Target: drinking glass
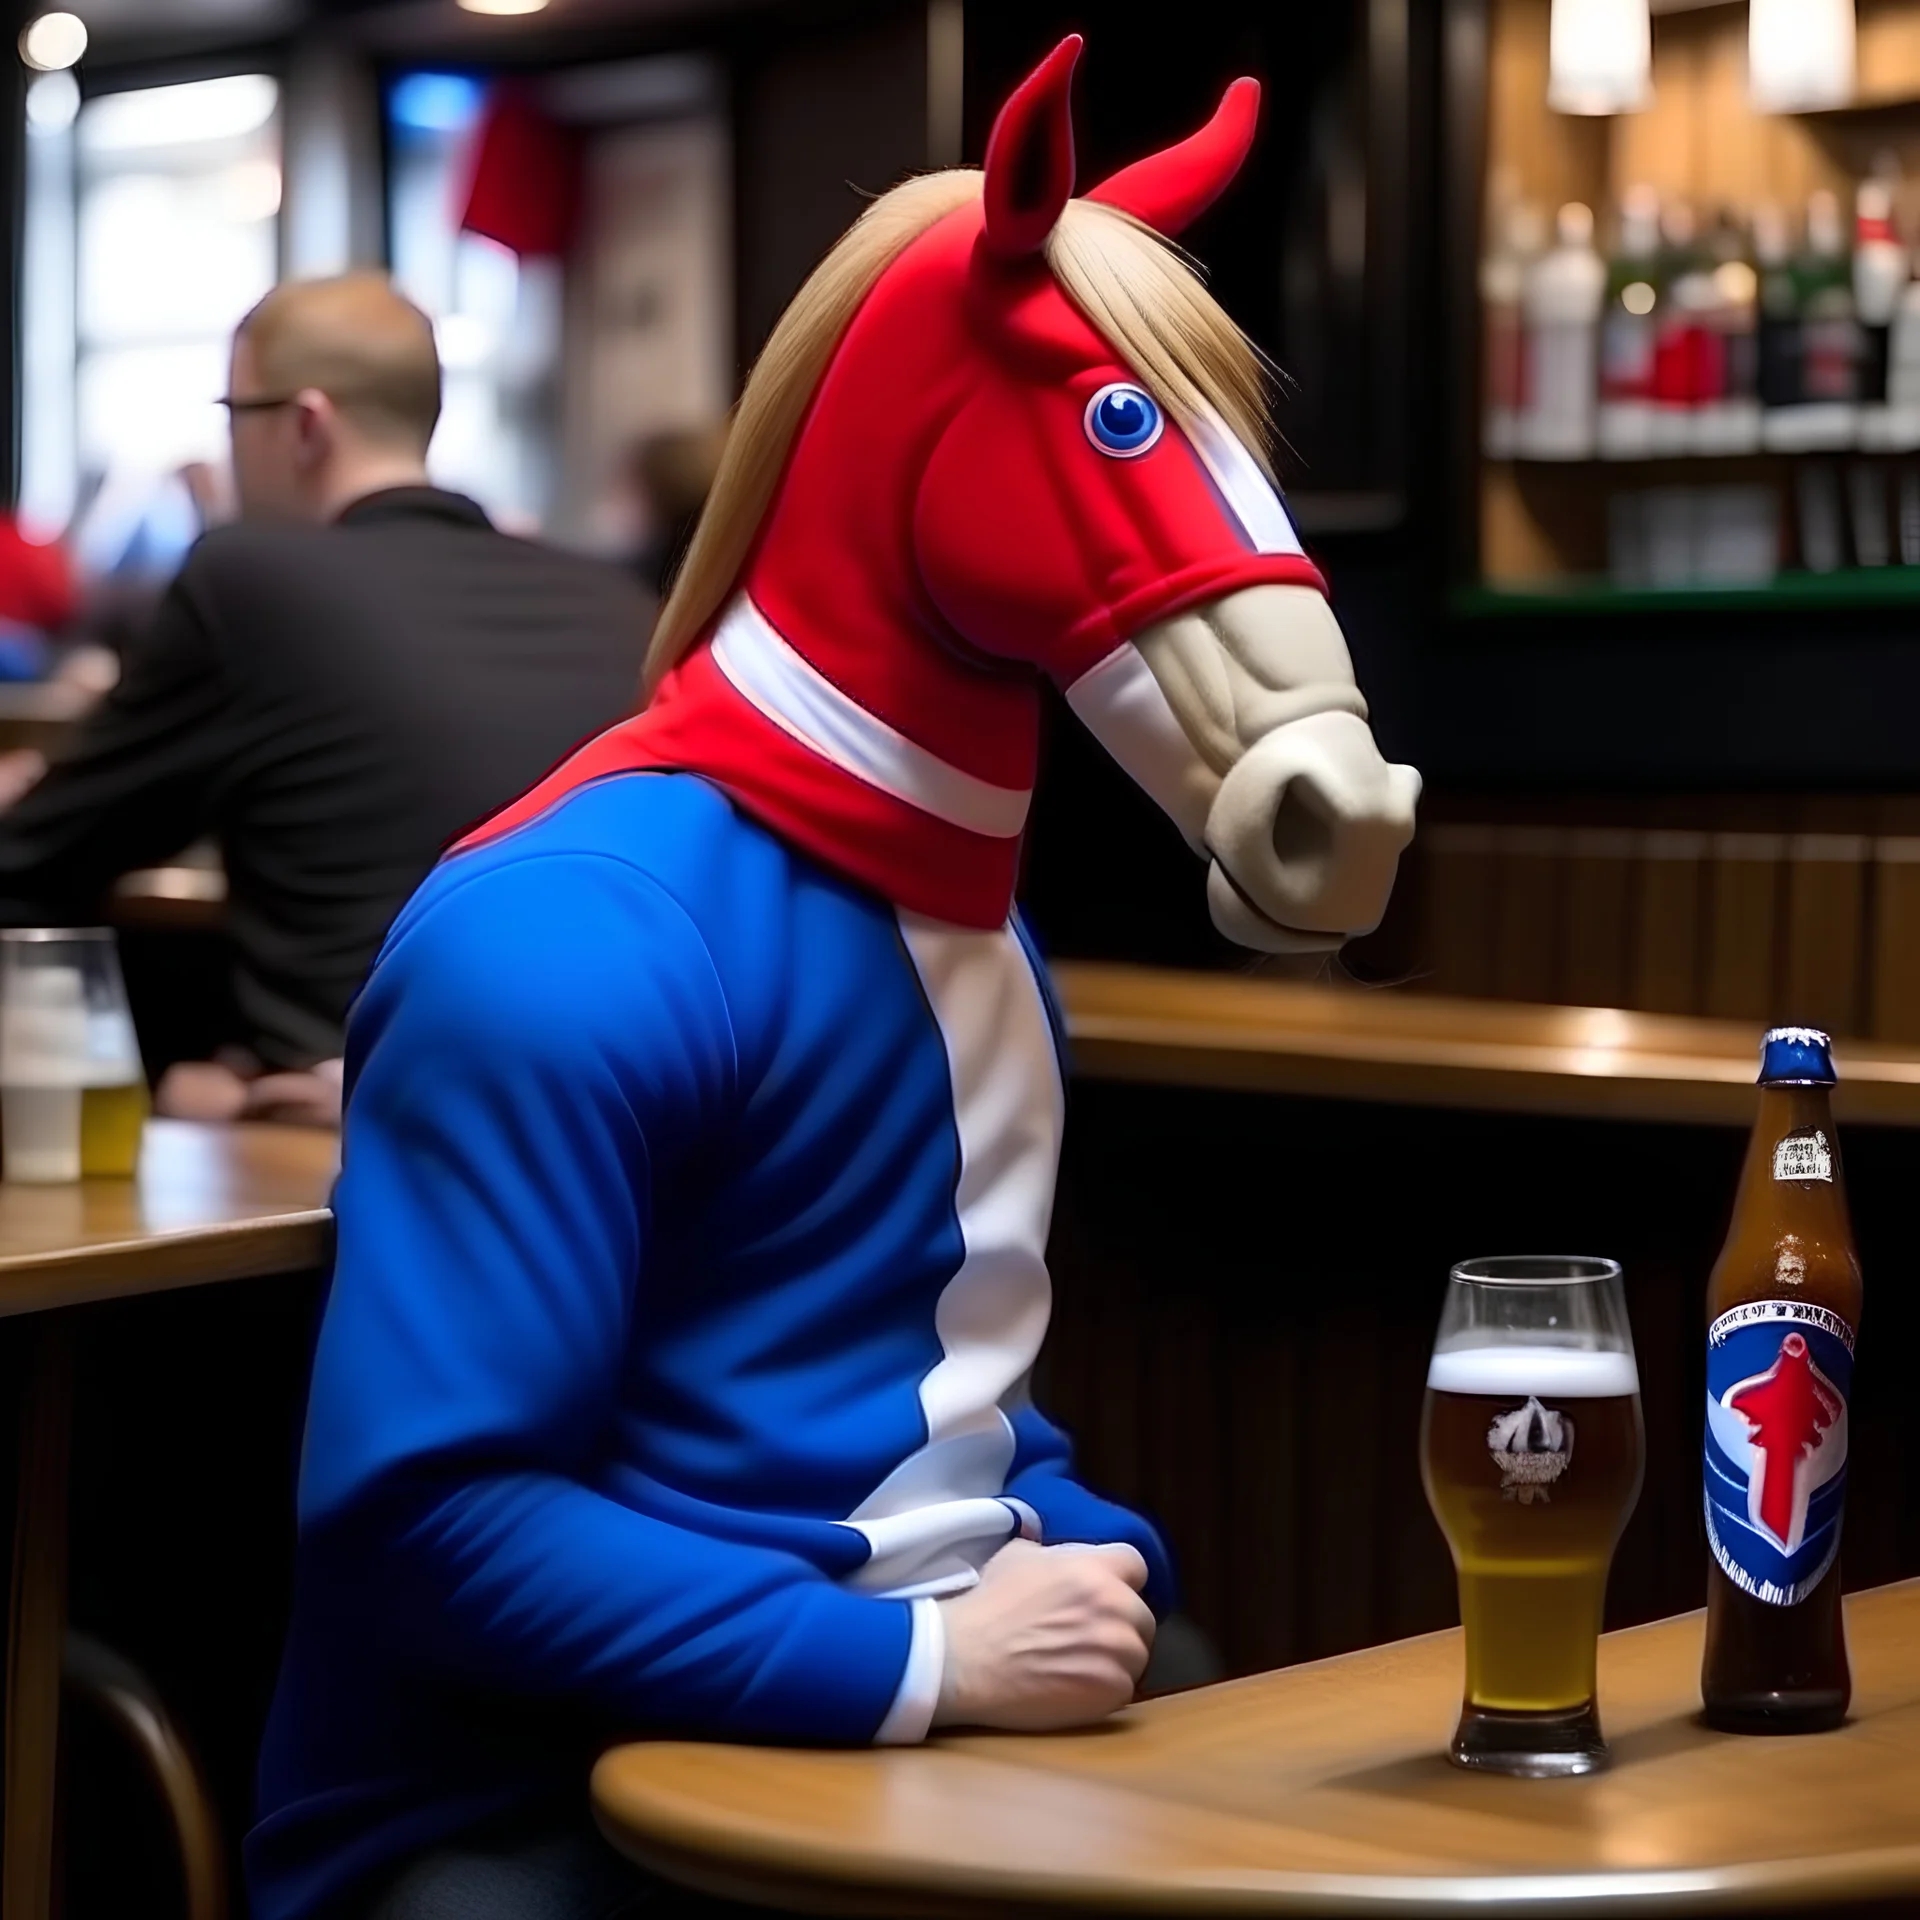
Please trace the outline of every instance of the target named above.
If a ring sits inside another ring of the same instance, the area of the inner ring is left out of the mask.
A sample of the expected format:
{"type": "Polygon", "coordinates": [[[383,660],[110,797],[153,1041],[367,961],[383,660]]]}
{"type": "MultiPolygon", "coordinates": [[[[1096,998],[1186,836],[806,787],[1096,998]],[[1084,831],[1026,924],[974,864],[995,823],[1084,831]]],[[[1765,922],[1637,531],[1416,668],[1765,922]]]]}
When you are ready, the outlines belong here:
{"type": "Polygon", "coordinates": [[[133,1174],[147,1105],[144,1075],[111,929],[32,928],[0,930],[0,1142],[9,1181],[58,1184],[89,1176],[124,1177],[133,1174]]]}
{"type": "Polygon", "coordinates": [[[1421,1468],[1428,1499],[1455,1561],[1466,1648],[1464,1705],[1449,1757],[1460,1766],[1541,1778],[1590,1772],[1607,1762],[1595,1697],[1596,1652],[1610,1559],[1643,1483],[1644,1439],[1637,1373],[1617,1262],[1589,1257],[1514,1256],[1465,1261],[1453,1268],[1429,1370],[1421,1430],[1421,1468]]]}

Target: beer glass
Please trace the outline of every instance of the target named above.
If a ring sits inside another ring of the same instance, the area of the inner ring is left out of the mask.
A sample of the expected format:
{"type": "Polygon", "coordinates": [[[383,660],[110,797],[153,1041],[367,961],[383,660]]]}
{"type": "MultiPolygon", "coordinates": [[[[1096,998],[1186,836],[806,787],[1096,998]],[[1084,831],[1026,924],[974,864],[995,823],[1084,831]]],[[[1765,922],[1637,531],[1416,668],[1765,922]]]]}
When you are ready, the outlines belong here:
{"type": "Polygon", "coordinates": [[[1595,1698],[1596,1652],[1610,1559],[1642,1485],[1644,1444],[1637,1371],[1616,1262],[1595,1258],[1521,1256],[1467,1261],[1453,1268],[1430,1366],[1421,1429],[1421,1467],[1426,1492],[1455,1562],[1466,1647],[1464,1706],[1449,1758],[1465,1767],[1536,1777],[1585,1773],[1607,1764],[1595,1698]]]}
{"type": "Polygon", "coordinates": [[[8,1180],[32,1183],[68,1182],[87,1176],[127,1177],[133,1173],[148,1102],[141,1062],[111,929],[30,928],[0,931],[0,1147],[8,1180]]]}

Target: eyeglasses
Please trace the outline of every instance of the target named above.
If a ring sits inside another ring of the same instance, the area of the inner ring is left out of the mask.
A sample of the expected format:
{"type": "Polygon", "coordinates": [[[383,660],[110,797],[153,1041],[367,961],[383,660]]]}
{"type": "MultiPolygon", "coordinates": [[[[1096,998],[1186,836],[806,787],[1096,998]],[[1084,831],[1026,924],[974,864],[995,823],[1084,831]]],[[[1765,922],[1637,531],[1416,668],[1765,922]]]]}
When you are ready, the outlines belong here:
{"type": "Polygon", "coordinates": [[[228,411],[229,416],[272,410],[294,403],[298,396],[290,394],[278,396],[245,396],[221,395],[215,403],[228,411]]]}

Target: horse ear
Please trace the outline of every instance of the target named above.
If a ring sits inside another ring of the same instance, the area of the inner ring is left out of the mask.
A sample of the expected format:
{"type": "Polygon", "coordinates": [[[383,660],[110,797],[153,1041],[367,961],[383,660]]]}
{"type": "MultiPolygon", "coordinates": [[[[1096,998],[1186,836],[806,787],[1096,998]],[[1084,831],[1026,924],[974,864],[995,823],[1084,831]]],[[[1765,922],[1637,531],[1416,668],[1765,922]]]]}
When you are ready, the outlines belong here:
{"type": "Polygon", "coordinates": [[[1161,234],[1174,237],[1210,206],[1236,175],[1252,143],[1258,120],[1260,85],[1255,79],[1243,77],[1231,83],[1211,120],[1190,138],[1123,168],[1091,191],[1086,197],[1124,210],[1161,234]]]}
{"type": "Polygon", "coordinates": [[[1075,33],[1063,40],[1010,96],[995,121],[986,150],[983,187],[986,243],[994,254],[1009,261],[1038,253],[1073,192],[1075,164],[1070,105],[1071,80],[1084,40],[1075,33]]]}

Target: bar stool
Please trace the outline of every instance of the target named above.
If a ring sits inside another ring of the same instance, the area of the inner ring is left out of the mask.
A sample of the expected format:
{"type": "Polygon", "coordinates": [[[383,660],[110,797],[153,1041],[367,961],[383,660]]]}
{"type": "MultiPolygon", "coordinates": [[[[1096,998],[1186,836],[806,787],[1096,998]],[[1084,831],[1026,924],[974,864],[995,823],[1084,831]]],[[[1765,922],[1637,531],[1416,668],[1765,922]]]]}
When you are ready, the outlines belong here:
{"type": "Polygon", "coordinates": [[[129,1742],[165,1804],[180,1858],[187,1920],[228,1920],[225,1856],[217,1814],[197,1764],[152,1682],[131,1661],[90,1636],[69,1630],[65,1640],[62,1669],[65,1686],[100,1712],[129,1742]]]}

